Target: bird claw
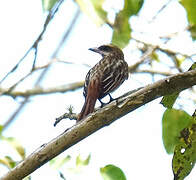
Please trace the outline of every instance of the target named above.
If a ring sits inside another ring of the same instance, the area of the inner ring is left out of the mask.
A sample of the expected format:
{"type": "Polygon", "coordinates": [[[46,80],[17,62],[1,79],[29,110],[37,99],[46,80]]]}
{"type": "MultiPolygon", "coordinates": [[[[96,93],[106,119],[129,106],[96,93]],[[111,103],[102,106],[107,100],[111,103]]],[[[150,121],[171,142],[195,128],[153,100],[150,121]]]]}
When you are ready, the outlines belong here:
{"type": "Polygon", "coordinates": [[[101,106],[101,108],[104,107],[107,103],[102,102],[100,99],[98,99],[101,104],[100,108],[101,106]]]}
{"type": "Polygon", "coordinates": [[[112,98],[113,97],[109,94],[108,94],[110,98],[109,102],[107,103],[102,102],[101,99],[98,99],[101,104],[101,108],[113,101],[116,99],[112,98]]]}
{"type": "Polygon", "coordinates": [[[108,103],[112,102],[112,101],[116,99],[112,98],[113,97],[109,94],[108,94],[110,98],[109,102],[108,103]]]}

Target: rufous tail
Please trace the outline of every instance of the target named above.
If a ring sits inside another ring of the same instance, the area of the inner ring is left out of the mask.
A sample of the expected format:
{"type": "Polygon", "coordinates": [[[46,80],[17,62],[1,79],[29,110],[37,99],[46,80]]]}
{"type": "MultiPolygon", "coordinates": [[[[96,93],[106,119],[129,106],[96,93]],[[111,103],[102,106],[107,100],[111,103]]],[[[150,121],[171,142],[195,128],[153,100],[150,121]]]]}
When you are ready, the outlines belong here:
{"type": "Polygon", "coordinates": [[[93,84],[89,83],[91,84],[88,87],[88,91],[87,96],[85,100],[85,102],[80,113],[78,117],[77,122],[81,120],[89,114],[93,112],[95,105],[96,101],[98,98],[98,94],[99,94],[98,90],[98,86],[97,85],[99,84],[93,83],[95,84],[91,83],[93,84]]]}
{"type": "Polygon", "coordinates": [[[79,121],[85,117],[89,114],[93,112],[95,104],[97,99],[93,98],[89,98],[87,97],[84,104],[82,109],[78,117],[77,121],[79,121]]]}

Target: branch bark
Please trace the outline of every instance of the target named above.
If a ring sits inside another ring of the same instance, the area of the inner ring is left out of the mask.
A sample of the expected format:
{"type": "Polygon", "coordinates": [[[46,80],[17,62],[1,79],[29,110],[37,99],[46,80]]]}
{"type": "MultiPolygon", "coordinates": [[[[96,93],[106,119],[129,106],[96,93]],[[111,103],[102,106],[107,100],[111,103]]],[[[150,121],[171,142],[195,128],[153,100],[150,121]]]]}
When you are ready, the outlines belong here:
{"type": "Polygon", "coordinates": [[[79,82],[72,83],[64,85],[48,88],[35,87],[35,88],[24,91],[10,91],[12,92],[7,91],[7,89],[0,88],[0,93],[14,97],[20,96],[23,97],[27,97],[37,95],[49,94],[54,93],[64,93],[68,91],[73,91],[78,89],[79,88],[83,87],[84,82],[83,81],[79,81],[79,82]]]}
{"type": "Polygon", "coordinates": [[[25,177],[59,154],[83,139],[100,129],[110,124],[119,118],[127,114],[145,104],[153,100],[162,96],[170,94],[175,92],[179,92],[196,85],[196,70],[192,70],[184,73],[180,73],[166,78],[162,80],[156,82],[133,92],[129,92],[125,94],[109,104],[102,108],[99,108],[93,113],[88,116],[83,120],[73,126],[49,142],[44,144],[30,155],[23,161],[1,178],[1,180],[19,180],[25,177]]]}

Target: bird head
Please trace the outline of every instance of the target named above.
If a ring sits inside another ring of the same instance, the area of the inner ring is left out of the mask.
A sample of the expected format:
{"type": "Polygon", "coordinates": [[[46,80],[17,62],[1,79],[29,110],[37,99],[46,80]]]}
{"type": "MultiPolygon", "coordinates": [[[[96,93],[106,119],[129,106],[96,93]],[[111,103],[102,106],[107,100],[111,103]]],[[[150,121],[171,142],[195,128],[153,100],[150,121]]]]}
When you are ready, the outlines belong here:
{"type": "Polygon", "coordinates": [[[122,50],[116,46],[111,44],[107,45],[103,45],[97,48],[98,47],[94,48],[89,48],[89,50],[90,50],[97,53],[101,54],[104,58],[106,56],[110,56],[114,55],[119,57],[120,56],[121,58],[125,58],[124,57],[122,50]]]}

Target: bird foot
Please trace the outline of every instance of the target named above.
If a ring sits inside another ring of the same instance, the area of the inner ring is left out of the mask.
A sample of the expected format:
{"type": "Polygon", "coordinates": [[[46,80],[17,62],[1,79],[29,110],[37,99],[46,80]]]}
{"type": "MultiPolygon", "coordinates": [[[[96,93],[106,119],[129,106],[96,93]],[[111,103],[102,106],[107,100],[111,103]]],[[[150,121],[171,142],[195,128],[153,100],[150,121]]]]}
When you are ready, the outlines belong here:
{"type": "Polygon", "coordinates": [[[112,102],[112,101],[116,99],[112,98],[113,97],[109,94],[108,94],[110,98],[109,102],[108,103],[112,102]]]}
{"type": "Polygon", "coordinates": [[[109,102],[107,103],[102,102],[101,99],[98,99],[101,104],[101,108],[113,101],[117,99],[111,98],[113,97],[109,94],[108,94],[110,98],[109,102]]]}
{"type": "Polygon", "coordinates": [[[108,104],[103,102],[99,99],[98,99],[101,104],[101,108],[105,106],[106,105],[108,104]]]}

